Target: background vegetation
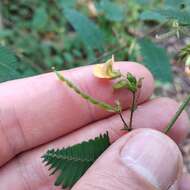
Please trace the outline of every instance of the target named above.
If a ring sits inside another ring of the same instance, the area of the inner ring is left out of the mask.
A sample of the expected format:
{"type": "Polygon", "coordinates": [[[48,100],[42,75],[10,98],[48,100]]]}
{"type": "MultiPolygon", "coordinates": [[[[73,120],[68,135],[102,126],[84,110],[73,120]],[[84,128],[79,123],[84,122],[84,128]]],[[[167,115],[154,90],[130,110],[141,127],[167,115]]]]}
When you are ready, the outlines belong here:
{"type": "MultiPolygon", "coordinates": [[[[46,0],[42,1],[34,0],[1,0],[1,20],[0,41],[1,45],[0,58],[0,81],[5,81],[11,79],[34,75],[50,71],[52,66],[56,66],[57,69],[69,69],[75,67],[104,61],[114,53],[117,60],[128,60],[141,62],[149,67],[157,79],[163,82],[171,82],[172,78],[169,57],[166,52],[166,49],[161,48],[154,41],[165,41],[166,37],[184,35],[186,28],[190,23],[190,0],[164,0],[112,0],[46,0]],[[156,39],[154,34],[165,33],[165,36],[162,34],[160,38],[156,39]],[[10,50],[15,52],[16,57],[10,57],[10,50]]],[[[164,47],[162,43],[160,43],[164,47]]]]}

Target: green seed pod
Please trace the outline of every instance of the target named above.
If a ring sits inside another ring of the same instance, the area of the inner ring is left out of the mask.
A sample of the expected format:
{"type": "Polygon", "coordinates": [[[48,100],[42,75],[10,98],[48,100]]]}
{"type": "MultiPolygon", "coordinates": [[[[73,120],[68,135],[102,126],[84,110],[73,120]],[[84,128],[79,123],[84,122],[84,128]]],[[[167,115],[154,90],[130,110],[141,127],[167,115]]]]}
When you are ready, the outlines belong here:
{"type": "Polygon", "coordinates": [[[57,71],[53,68],[59,80],[60,80],[66,83],[68,87],[70,87],[72,89],[83,98],[90,102],[91,103],[98,106],[99,107],[110,112],[118,112],[118,106],[113,106],[106,103],[102,101],[100,101],[96,99],[95,99],[92,97],[81,91],[77,86],[67,79],[57,71]]]}

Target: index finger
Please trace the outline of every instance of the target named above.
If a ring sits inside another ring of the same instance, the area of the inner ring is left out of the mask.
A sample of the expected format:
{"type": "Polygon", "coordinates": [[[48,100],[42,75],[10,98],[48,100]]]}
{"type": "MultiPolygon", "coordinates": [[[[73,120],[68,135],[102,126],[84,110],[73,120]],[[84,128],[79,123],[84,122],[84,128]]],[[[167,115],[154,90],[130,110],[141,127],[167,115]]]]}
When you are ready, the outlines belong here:
{"type": "MultiPolygon", "coordinates": [[[[60,81],[58,81],[54,73],[50,73],[29,78],[17,80],[1,84],[0,87],[0,148],[1,155],[0,160],[0,165],[1,165],[20,152],[47,142],[72,131],[94,121],[107,117],[111,114],[95,106],[90,104],[85,100],[80,97],[67,87],[60,81]]],[[[64,72],[64,75],[71,80],[84,91],[96,98],[109,103],[113,104],[116,99],[120,100],[124,108],[127,108],[130,104],[131,95],[128,91],[124,90],[114,93],[113,92],[111,85],[109,85],[110,81],[100,80],[92,76],[92,66],[88,66],[70,70],[64,72]]],[[[151,74],[144,66],[134,63],[119,62],[115,65],[124,72],[130,72],[139,78],[144,77],[143,85],[139,102],[143,102],[151,96],[153,89],[153,79],[151,74]]]]}

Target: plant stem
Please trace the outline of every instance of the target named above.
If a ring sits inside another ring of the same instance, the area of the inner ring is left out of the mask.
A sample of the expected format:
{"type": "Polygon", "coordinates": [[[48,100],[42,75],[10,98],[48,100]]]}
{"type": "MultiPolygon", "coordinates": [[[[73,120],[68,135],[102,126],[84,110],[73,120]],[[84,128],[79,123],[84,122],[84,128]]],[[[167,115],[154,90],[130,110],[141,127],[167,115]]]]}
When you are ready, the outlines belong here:
{"type": "Polygon", "coordinates": [[[124,125],[123,131],[124,130],[125,130],[129,131],[129,127],[125,121],[123,117],[121,112],[118,112],[119,115],[124,125]]]}
{"type": "Polygon", "coordinates": [[[124,45],[124,46],[119,47],[111,51],[105,52],[104,54],[97,58],[93,61],[88,64],[91,65],[99,62],[100,61],[101,61],[105,58],[111,56],[109,55],[115,54],[120,51],[128,47],[126,46],[128,45],[124,45]]]}
{"type": "Polygon", "coordinates": [[[160,35],[156,35],[156,42],[161,42],[169,38],[170,37],[174,36],[175,34],[176,36],[176,30],[172,30],[168,32],[160,35]]]}
{"type": "Polygon", "coordinates": [[[173,126],[174,125],[176,121],[179,117],[183,111],[190,102],[190,94],[184,101],[181,105],[176,113],[167,126],[164,130],[164,134],[165,132],[167,134],[173,126]]]}
{"type": "Polygon", "coordinates": [[[132,101],[131,110],[130,117],[129,130],[132,130],[133,116],[135,109],[135,105],[136,107],[135,102],[136,98],[136,94],[134,91],[132,94],[132,101]]]}

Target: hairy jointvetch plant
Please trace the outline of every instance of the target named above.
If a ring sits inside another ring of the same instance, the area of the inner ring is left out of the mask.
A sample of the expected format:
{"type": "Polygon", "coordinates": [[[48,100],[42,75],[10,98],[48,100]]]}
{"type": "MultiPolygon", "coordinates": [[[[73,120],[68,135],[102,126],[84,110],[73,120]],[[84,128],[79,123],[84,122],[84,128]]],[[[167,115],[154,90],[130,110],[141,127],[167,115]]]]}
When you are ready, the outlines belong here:
{"type": "MultiPolygon", "coordinates": [[[[55,174],[56,172],[60,172],[55,183],[56,187],[60,185],[64,188],[68,187],[72,187],[75,183],[105,150],[110,144],[109,139],[108,133],[105,134],[90,140],[87,142],[83,142],[80,144],[75,145],[71,147],[60,149],[55,150],[53,149],[46,152],[43,157],[43,161],[49,166],[49,170],[52,170],[51,175],[55,174]]],[[[131,131],[132,129],[133,114],[138,104],[136,104],[138,96],[136,96],[137,91],[141,88],[142,84],[142,78],[138,79],[130,73],[123,74],[118,70],[114,70],[114,57],[113,57],[103,64],[98,64],[94,66],[93,73],[95,77],[103,79],[112,80],[116,80],[113,84],[113,90],[118,90],[126,88],[132,93],[132,103],[130,109],[131,109],[130,120],[129,124],[127,124],[122,114],[122,108],[118,99],[115,101],[115,105],[111,105],[105,102],[96,99],[87,94],[77,87],[73,82],[68,79],[62,74],[54,69],[54,71],[57,76],[59,80],[63,82],[70,88],[83,98],[92,104],[110,112],[113,112],[119,115],[124,125],[123,130],[131,131]]]]}
{"type": "MultiPolygon", "coordinates": [[[[94,139],[90,139],[89,141],[85,141],[79,144],[74,145],[70,147],[54,150],[56,149],[48,150],[43,156],[43,161],[48,167],[49,165],[49,170],[53,170],[50,175],[56,174],[54,173],[59,172],[58,176],[55,183],[56,186],[62,186],[62,188],[71,188],[75,183],[86,171],[104,151],[108,148],[110,144],[108,132],[106,134],[100,135],[94,139]]],[[[133,130],[133,116],[134,112],[137,108],[137,101],[142,85],[143,78],[137,79],[133,74],[129,73],[124,74],[118,70],[114,70],[114,56],[104,64],[99,64],[95,65],[93,72],[94,76],[102,79],[113,80],[112,86],[114,90],[127,89],[131,92],[132,96],[132,102],[130,108],[130,114],[129,123],[126,122],[122,114],[122,108],[120,104],[119,100],[115,100],[115,105],[106,104],[108,103],[96,99],[87,94],[80,89],[71,81],[66,78],[59,72],[54,69],[55,72],[59,80],[63,82],[70,88],[83,98],[92,104],[97,106],[107,111],[112,112],[119,114],[120,118],[124,125],[123,130],[129,131],[133,130]]],[[[180,115],[185,108],[190,102],[190,95],[180,107],[172,119],[164,130],[165,134],[169,132],[180,115]]]]}

